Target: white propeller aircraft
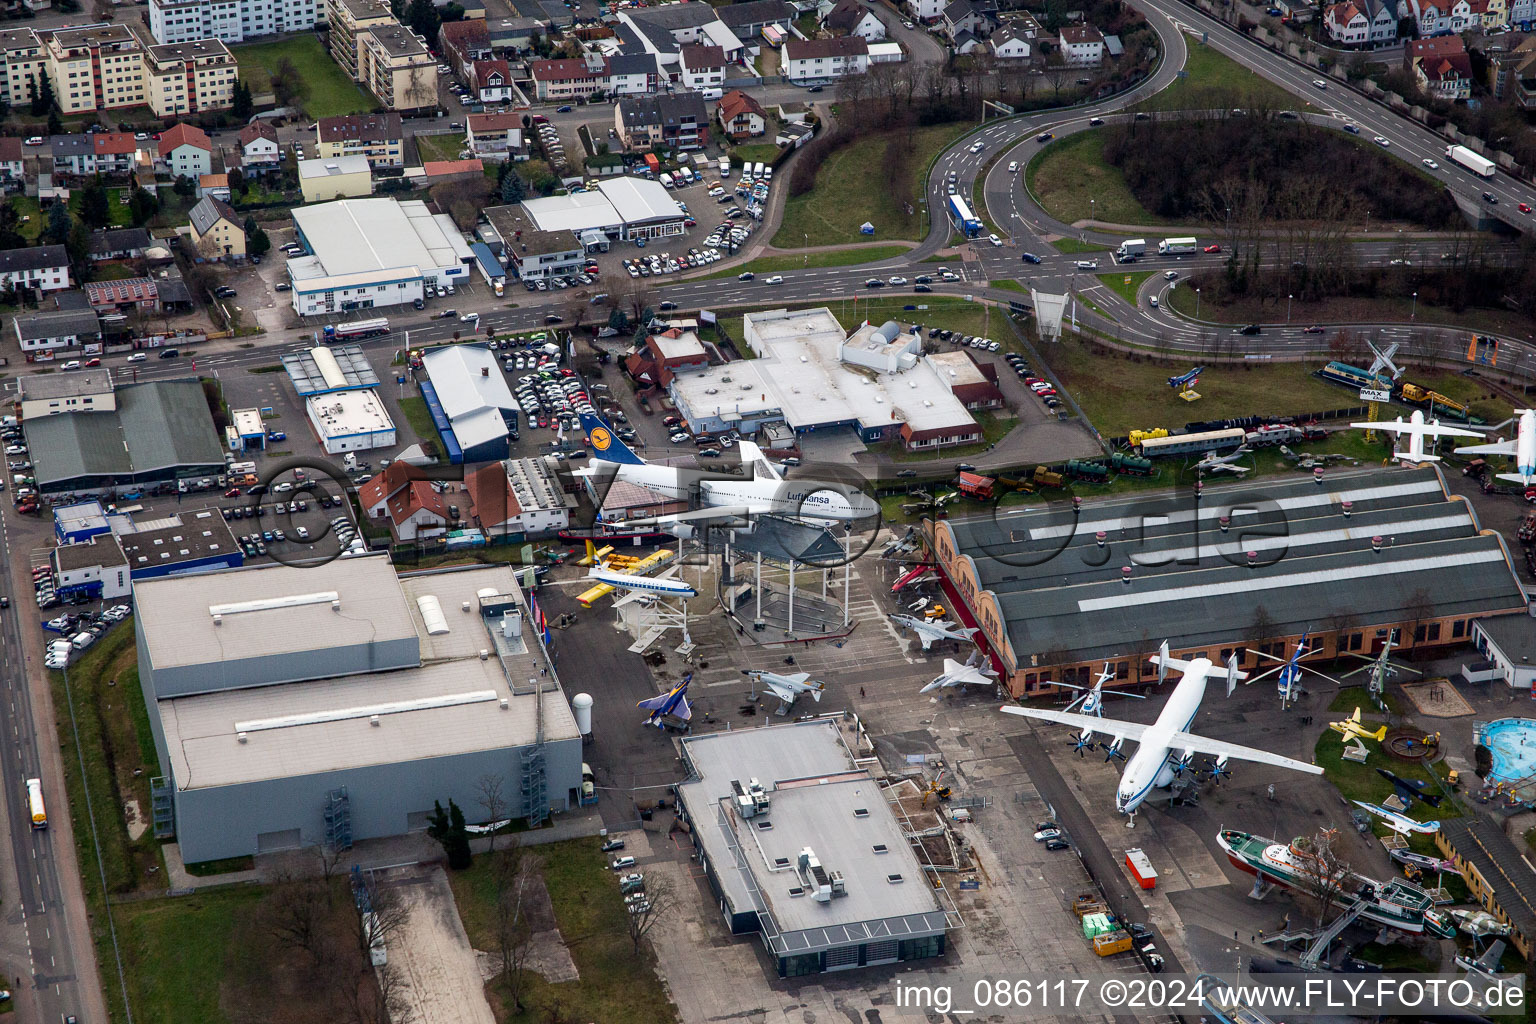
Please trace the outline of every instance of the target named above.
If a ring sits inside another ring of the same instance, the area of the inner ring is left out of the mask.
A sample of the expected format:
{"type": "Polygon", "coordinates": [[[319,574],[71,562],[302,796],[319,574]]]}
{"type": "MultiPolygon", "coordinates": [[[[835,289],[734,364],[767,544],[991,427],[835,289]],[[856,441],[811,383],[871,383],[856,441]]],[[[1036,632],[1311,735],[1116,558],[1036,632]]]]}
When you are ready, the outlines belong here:
{"type": "Polygon", "coordinates": [[[585,412],[580,418],[597,464],[576,471],[576,475],[623,481],[646,487],[674,501],[696,500],[701,507],[673,515],[635,518],[627,523],[682,527],[672,531],[686,537],[689,522],[738,519],[770,513],[794,517],[847,521],[867,519],[880,513],[878,504],[857,489],[841,484],[803,480],[788,481],[752,441],[737,442],[742,466],[751,468],[751,475],[737,478],[709,472],[648,463],[635,454],[601,419],[585,412]]]}
{"type": "Polygon", "coordinates": [[[922,688],[919,693],[929,693],[933,691],[966,686],[994,686],[998,675],[979,650],[973,652],[964,664],[949,658],[944,659],[943,672],[922,688]]]}
{"type": "Polygon", "coordinates": [[[927,620],[908,615],[892,614],[891,619],[900,626],[912,630],[920,640],[924,651],[929,650],[933,642],[944,639],[969,642],[976,631],[975,627],[960,627],[955,622],[945,619],[927,620]]]}
{"type": "Polygon", "coordinates": [[[1425,452],[1425,438],[1430,437],[1484,437],[1481,432],[1452,427],[1442,426],[1438,419],[1426,421],[1422,410],[1415,410],[1406,422],[1401,416],[1390,422],[1353,422],[1349,424],[1353,428],[1382,430],[1398,435],[1407,434],[1408,446],[1406,451],[1393,450],[1393,459],[1411,464],[1439,461],[1442,457],[1425,452]]]}
{"type": "Polygon", "coordinates": [[[1075,713],[1005,705],[1002,712],[1079,728],[1082,740],[1100,732],[1114,738],[1104,746],[1107,761],[1117,757],[1125,759],[1119,750],[1126,738],[1138,742],[1138,750],[1126,763],[1115,797],[1115,810],[1130,817],[1127,827],[1134,827],[1134,814],[1154,787],[1165,787],[1190,767],[1196,753],[1214,758],[1211,775],[1227,774],[1226,762],[1232,758],[1314,774],[1324,773],[1320,767],[1258,749],[1196,735],[1187,731],[1198,711],[1210,677],[1227,680],[1228,696],[1246,674],[1237,669],[1235,652],[1225,667],[1218,667],[1205,657],[1188,660],[1170,658],[1166,640],[1151,661],[1158,666],[1160,683],[1170,668],[1184,673],[1154,724],[1146,725],[1075,713]]]}
{"type": "Polygon", "coordinates": [[[1514,456],[1517,464],[1517,473],[1499,473],[1497,478],[1529,486],[1536,484],[1536,409],[1519,409],[1514,411],[1518,417],[1517,433],[1514,438],[1489,444],[1457,448],[1455,454],[1474,454],[1481,455],[1492,454],[1514,456]]]}
{"type": "Polygon", "coordinates": [[[819,703],[827,685],[822,681],[811,681],[809,673],[781,674],[765,670],[742,670],[742,674],[749,677],[779,698],[786,708],[793,705],[798,696],[804,692],[810,694],[813,700],[819,703]]]}

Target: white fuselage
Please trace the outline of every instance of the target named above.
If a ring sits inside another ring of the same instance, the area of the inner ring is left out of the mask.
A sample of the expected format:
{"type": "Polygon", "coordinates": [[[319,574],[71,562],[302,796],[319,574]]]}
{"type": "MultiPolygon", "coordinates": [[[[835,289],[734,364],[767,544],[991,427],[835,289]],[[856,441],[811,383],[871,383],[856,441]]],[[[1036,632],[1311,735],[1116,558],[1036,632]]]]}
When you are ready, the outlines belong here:
{"type": "Polygon", "coordinates": [[[1536,410],[1522,410],[1519,421],[1516,448],[1516,459],[1519,476],[1531,483],[1536,476],[1536,410]]]}
{"type": "Polygon", "coordinates": [[[840,485],[806,481],[710,478],[701,472],[660,465],[617,464],[617,479],[652,489],[673,500],[688,501],[696,491],[702,507],[745,508],[754,514],[771,513],[795,517],[845,521],[862,519],[875,515],[880,508],[873,500],[859,491],[840,485]]]}
{"type": "Polygon", "coordinates": [[[1155,785],[1168,785],[1172,773],[1168,766],[1170,755],[1179,759],[1183,751],[1171,750],[1170,745],[1175,733],[1187,731],[1197,713],[1205,692],[1207,675],[1213,664],[1207,658],[1196,658],[1191,661],[1157,719],[1141,737],[1136,752],[1127,761],[1116,796],[1116,810],[1122,813],[1134,813],[1155,785]]]}
{"type": "Polygon", "coordinates": [[[589,572],[589,578],[601,583],[617,588],[648,593],[685,596],[696,596],[697,592],[694,587],[680,579],[666,579],[613,572],[603,569],[594,569],[589,572]]]}

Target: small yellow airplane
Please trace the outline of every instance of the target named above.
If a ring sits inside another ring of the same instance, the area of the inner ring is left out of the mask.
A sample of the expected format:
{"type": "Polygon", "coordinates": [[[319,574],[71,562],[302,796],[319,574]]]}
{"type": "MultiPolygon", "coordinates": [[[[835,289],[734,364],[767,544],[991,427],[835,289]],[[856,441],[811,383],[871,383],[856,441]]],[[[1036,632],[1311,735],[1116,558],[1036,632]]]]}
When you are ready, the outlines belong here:
{"type": "Polygon", "coordinates": [[[1355,738],[1381,741],[1386,734],[1387,726],[1383,725],[1373,732],[1367,729],[1361,722],[1361,707],[1356,707],[1352,716],[1346,720],[1328,723],[1329,728],[1343,736],[1346,741],[1355,738]]]}

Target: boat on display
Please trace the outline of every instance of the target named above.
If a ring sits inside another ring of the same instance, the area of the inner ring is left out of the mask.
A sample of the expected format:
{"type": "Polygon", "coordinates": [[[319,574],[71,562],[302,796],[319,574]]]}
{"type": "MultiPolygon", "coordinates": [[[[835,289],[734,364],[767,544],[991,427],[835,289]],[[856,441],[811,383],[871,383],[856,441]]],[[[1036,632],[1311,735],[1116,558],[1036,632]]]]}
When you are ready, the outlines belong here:
{"type": "MultiPolygon", "coordinates": [[[[1412,934],[1429,934],[1443,938],[1453,937],[1457,929],[1450,919],[1435,909],[1432,898],[1424,889],[1400,879],[1382,882],[1342,869],[1336,869],[1338,877],[1327,884],[1338,891],[1337,902],[1341,910],[1349,910],[1352,900],[1361,902],[1360,918],[1412,934]]],[[[1223,829],[1218,835],[1218,842],[1233,865],[1240,870],[1289,889],[1314,892],[1323,881],[1326,869],[1321,867],[1319,857],[1308,848],[1309,840],[1298,839],[1288,843],[1236,830],[1223,829]]]]}

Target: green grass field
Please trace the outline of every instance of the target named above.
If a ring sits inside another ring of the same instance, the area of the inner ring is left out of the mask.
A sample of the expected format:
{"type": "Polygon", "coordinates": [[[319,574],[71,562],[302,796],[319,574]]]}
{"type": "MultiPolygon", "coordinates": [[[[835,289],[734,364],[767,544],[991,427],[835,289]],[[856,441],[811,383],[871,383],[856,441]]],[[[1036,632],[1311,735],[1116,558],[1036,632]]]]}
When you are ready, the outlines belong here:
{"type": "MultiPolygon", "coordinates": [[[[526,978],[522,994],[524,1012],[503,1015],[503,1024],[533,1024],[550,1020],[599,1021],[609,1024],[667,1024],[677,1018],[655,972],[654,959],[645,945],[637,955],[627,932],[625,910],[614,873],[608,870],[595,838],[531,847],[525,855],[538,857],[558,927],[580,974],[579,980],[550,985],[534,973],[526,978]]],[[[489,856],[481,855],[469,870],[451,873],[450,879],[467,935],[476,949],[496,950],[493,921],[495,902],[494,867],[489,856]]],[[[679,892],[679,900],[692,899],[692,892],[679,892]]]]}
{"type": "Polygon", "coordinates": [[[465,143],[464,136],[455,134],[447,135],[418,135],[415,138],[419,156],[422,161],[453,161],[458,159],[458,154],[463,150],[465,143]]]}
{"type": "Polygon", "coordinates": [[[1118,294],[1133,306],[1137,304],[1137,293],[1142,283],[1152,276],[1153,271],[1141,271],[1143,272],[1103,274],[1098,275],[1099,279],[1107,287],[1118,294]]]}
{"type": "Polygon", "coordinates": [[[744,162],[762,162],[766,164],[770,163],[777,158],[780,151],[779,147],[770,142],[760,142],[732,146],[729,153],[732,168],[738,171],[744,162]]]}
{"type": "Polygon", "coordinates": [[[270,74],[286,56],[298,71],[303,81],[302,107],[313,118],[337,116],[370,111],[378,105],[376,100],[350,79],[313,35],[301,35],[280,41],[231,47],[232,52],[241,65],[242,74],[254,92],[270,91],[270,74]]]}
{"type": "Polygon", "coordinates": [[[1042,353],[1062,385],[1073,394],[1095,427],[1106,436],[1120,436],[1133,429],[1182,426],[1184,422],[1250,415],[1278,415],[1329,410],[1356,403],[1348,392],[1311,376],[1311,364],[1272,363],[1263,365],[1211,366],[1203,376],[1197,389],[1203,397],[1194,403],[1185,402],[1166,384],[1169,376],[1189,370],[1195,359],[1158,360],[1107,350],[1096,356],[1082,342],[1070,339],[1045,348],[1042,353]]]}
{"type": "Polygon", "coordinates": [[[1110,247],[1108,243],[1090,242],[1085,242],[1077,239],[1064,237],[1051,243],[1058,251],[1065,254],[1094,253],[1108,251],[1110,247]]]}
{"type": "Polygon", "coordinates": [[[807,194],[787,200],[783,221],[771,244],[779,248],[790,249],[872,240],[859,232],[860,225],[867,221],[875,227],[873,240],[900,239],[920,241],[929,225],[920,198],[925,194],[923,185],[932,158],[973,127],[970,123],[950,123],[917,128],[912,133],[910,194],[915,198],[911,215],[897,204],[886,181],[883,158],[890,133],[877,133],[861,137],[837,149],[818,167],[815,188],[807,194]]]}
{"type": "Polygon", "coordinates": [[[1069,224],[1093,218],[1102,223],[1160,225],[1169,223],[1147,211],[1130,191],[1119,169],[1106,163],[1103,156],[1103,133],[1097,129],[1074,134],[1046,146],[1029,161],[1025,173],[1029,190],[1045,212],[1056,219],[1069,224]]]}
{"type": "Polygon", "coordinates": [[[1184,68],[1187,76],[1178,79],[1168,88],[1140,103],[1134,109],[1151,111],[1168,110],[1246,108],[1304,110],[1311,105],[1195,39],[1187,37],[1188,59],[1184,68]]]}
{"type": "MultiPolygon", "coordinates": [[[[218,1024],[231,1020],[221,1003],[221,989],[238,921],[260,902],[265,891],[251,886],[209,890],[190,896],[125,904],[115,909],[135,1018],[165,1024],[218,1024]]],[[[117,986],[109,982],[104,988],[115,994],[117,986]]]]}
{"type": "Polygon", "coordinates": [[[711,272],[695,279],[715,279],[738,276],[742,272],[767,273],[808,268],[841,267],[875,262],[899,256],[910,250],[905,245],[878,245],[868,247],[809,252],[802,255],[778,255],[762,257],[748,262],[744,265],[711,272]]]}

